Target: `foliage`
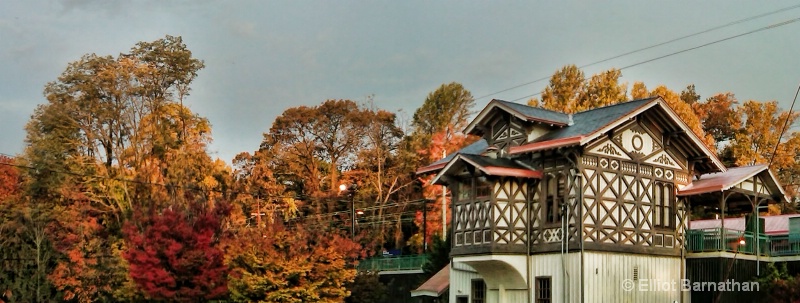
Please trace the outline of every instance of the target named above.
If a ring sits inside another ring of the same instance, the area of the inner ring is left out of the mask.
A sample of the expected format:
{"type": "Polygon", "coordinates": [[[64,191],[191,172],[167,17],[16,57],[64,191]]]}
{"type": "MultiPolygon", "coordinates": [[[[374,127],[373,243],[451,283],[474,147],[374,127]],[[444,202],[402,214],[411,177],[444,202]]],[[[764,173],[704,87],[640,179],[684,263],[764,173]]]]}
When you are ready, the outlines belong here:
{"type": "Polygon", "coordinates": [[[761,302],[795,302],[800,301],[800,277],[789,275],[787,268],[786,263],[781,263],[777,265],[774,263],[767,263],[766,274],[756,278],[756,282],[758,282],[760,293],[764,295],[761,302]]]}
{"type": "Polygon", "coordinates": [[[193,302],[198,300],[219,298],[227,293],[227,269],[223,263],[224,253],[219,245],[222,234],[221,220],[229,215],[230,209],[225,203],[218,203],[213,209],[199,202],[194,202],[188,209],[182,210],[165,209],[161,214],[152,209],[146,213],[137,211],[132,220],[125,224],[124,231],[127,250],[122,254],[130,265],[130,274],[141,290],[151,299],[185,302],[193,302]]]}
{"type": "Polygon", "coordinates": [[[55,253],[51,243],[46,234],[48,213],[43,211],[41,207],[34,205],[30,205],[24,200],[10,200],[0,204],[0,258],[4,261],[0,263],[0,301],[11,302],[44,302],[57,300],[60,296],[53,284],[47,279],[47,275],[56,264],[54,257],[55,253]]]}
{"type": "Polygon", "coordinates": [[[615,69],[611,69],[592,76],[590,79],[585,79],[583,72],[576,65],[568,65],[552,74],[549,85],[542,91],[542,100],[532,99],[527,103],[532,106],[539,106],[546,109],[568,113],[573,113],[604,106],[615,104],[627,100],[627,85],[618,83],[622,71],[615,69]]]}
{"type": "Polygon", "coordinates": [[[701,122],[703,130],[714,138],[717,144],[733,139],[737,130],[740,126],[741,122],[736,112],[735,106],[739,103],[732,93],[720,93],[708,98],[704,103],[695,102],[691,104],[701,122]]]}
{"type": "Polygon", "coordinates": [[[385,302],[388,300],[388,287],[379,280],[379,276],[377,273],[367,272],[359,272],[352,283],[348,283],[347,288],[351,291],[351,295],[345,299],[345,303],[362,303],[385,302]]]}
{"type": "Polygon", "coordinates": [[[226,262],[230,269],[229,284],[232,300],[239,302],[340,302],[351,293],[344,286],[353,281],[356,275],[354,260],[359,256],[360,246],[352,241],[339,235],[316,231],[311,233],[298,224],[291,230],[279,223],[272,223],[263,228],[252,228],[242,229],[228,244],[226,262]]]}
{"type": "Polygon", "coordinates": [[[451,237],[444,239],[439,235],[433,237],[432,244],[427,254],[428,262],[423,266],[423,270],[428,277],[432,276],[440,270],[450,263],[450,253],[452,240],[451,237]]]}

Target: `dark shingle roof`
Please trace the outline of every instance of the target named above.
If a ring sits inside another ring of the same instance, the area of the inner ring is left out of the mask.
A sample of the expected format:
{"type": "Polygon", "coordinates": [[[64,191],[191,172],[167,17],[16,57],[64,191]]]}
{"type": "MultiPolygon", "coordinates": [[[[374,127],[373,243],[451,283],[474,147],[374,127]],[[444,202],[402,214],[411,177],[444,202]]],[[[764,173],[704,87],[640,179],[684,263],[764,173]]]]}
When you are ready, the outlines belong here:
{"type": "Polygon", "coordinates": [[[646,99],[640,99],[585,111],[574,114],[573,119],[574,123],[573,125],[552,131],[536,139],[532,142],[538,142],[578,136],[585,136],[591,134],[600,129],[619,119],[656,98],[648,98],[646,99]]]}
{"type": "Polygon", "coordinates": [[[524,115],[537,120],[540,120],[556,122],[564,124],[568,123],[569,118],[567,114],[562,113],[541,108],[528,106],[523,104],[495,99],[498,102],[524,115]]]}
{"type": "Polygon", "coordinates": [[[497,167],[509,168],[520,169],[530,169],[522,165],[515,160],[507,158],[492,158],[484,156],[468,154],[462,154],[462,157],[468,158],[468,159],[473,161],[477,164],[483,167],[490,167],[488,166],[497,167]]]}
{"type": "Polygon", "coordinates": [[[484,152],[488,148],[488,144],[485,139],[480,139],[475,142],[469,145],[468,145],[457,151],[449,154],[444,158],[428,165],[419,169],[417,173],[430,171],[429,167],[430,168],[434,167],[438,165],[444,165],[454,158],[456,155],[461,154],[479,155],[484,152]]]}

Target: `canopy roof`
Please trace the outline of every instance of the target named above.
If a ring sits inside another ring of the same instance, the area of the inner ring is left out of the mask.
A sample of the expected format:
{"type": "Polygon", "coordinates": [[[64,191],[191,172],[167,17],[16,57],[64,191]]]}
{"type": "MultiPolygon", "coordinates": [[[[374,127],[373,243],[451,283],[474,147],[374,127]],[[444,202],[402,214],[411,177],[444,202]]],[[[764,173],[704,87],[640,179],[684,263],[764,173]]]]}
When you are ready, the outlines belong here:
{"type": "Polygon", "coordinates": [[[448,264],[433,276],[416,289],[411,291],[411,297],[424,296],[438,297],[442,295],[449,287],[450,268],[450,264],[448,264]]]}
{"type": "Polygon", "coordinates": [[[459,154],[449,161],[441,171],[434,178],[430,183],[435,184],[441,182],[441,177],[449,173],[455,173],[462,168],[461,164],[471,166],[487,175],[496,176],[508,176],[526,178],[533,178],[540,179],[542,176],[542,172],[529,168],[520,162],[513,159],[503,158],[493,158],[485,156],[465,154],[459,154]]]}
{"type": "Polygon", "coordinates": [[[755,176],[760,176],[771,195],[771,197],[782,202],[786,201],[786,193],[780,185],[776,178],[769,169],[767,165],[758,165],[730,168],[724,172],[712,173],[701,175],[698,180],[695,180],[690,184],[678,190],[678,196],[687,196],[726,191],[755,176]]]}

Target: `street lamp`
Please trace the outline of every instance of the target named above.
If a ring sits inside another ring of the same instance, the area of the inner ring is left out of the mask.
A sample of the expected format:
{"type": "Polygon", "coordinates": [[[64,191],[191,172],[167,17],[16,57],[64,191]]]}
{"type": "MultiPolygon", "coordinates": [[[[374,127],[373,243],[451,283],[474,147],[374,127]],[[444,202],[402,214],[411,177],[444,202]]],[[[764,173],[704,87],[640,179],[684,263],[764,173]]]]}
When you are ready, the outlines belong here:
{"type": "Polygon", "coordinates": [[[340,194],[346,192],[350,197],[350,204],[351,226],[351,239],[355,239],[355,231],[356,213],[354,201],[356,191],[358,187],[354,184],[348,185],[342,183],[339,187],[340,194]]]}

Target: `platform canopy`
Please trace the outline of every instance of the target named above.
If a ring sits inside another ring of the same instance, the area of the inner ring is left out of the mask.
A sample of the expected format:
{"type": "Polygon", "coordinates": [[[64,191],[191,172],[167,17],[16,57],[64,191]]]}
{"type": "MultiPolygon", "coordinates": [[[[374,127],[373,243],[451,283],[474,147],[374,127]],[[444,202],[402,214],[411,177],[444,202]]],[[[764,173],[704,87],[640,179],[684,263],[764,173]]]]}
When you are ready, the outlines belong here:
{"type": "Polygon", "coordinates": [[[416,289],[411,291],[411,297],[425,296],[436,297],[440,297],[449,287],[450,265],[448,264],[433,276],[416,289]]]}
{"type": "Polygon", "coordinates": [[[764,205],[768,203],[782,203],[788,200],[785,192],[777,179],[766,165],[758,165],[730,168],[724,172],[704,174],[690,184],[678,189],[677,197],[686,197],[693,206],[702,205],[719,208],[720,202],[724,202],[728,213],[743,212],[752,212],[754,205],[764,205]]]}

